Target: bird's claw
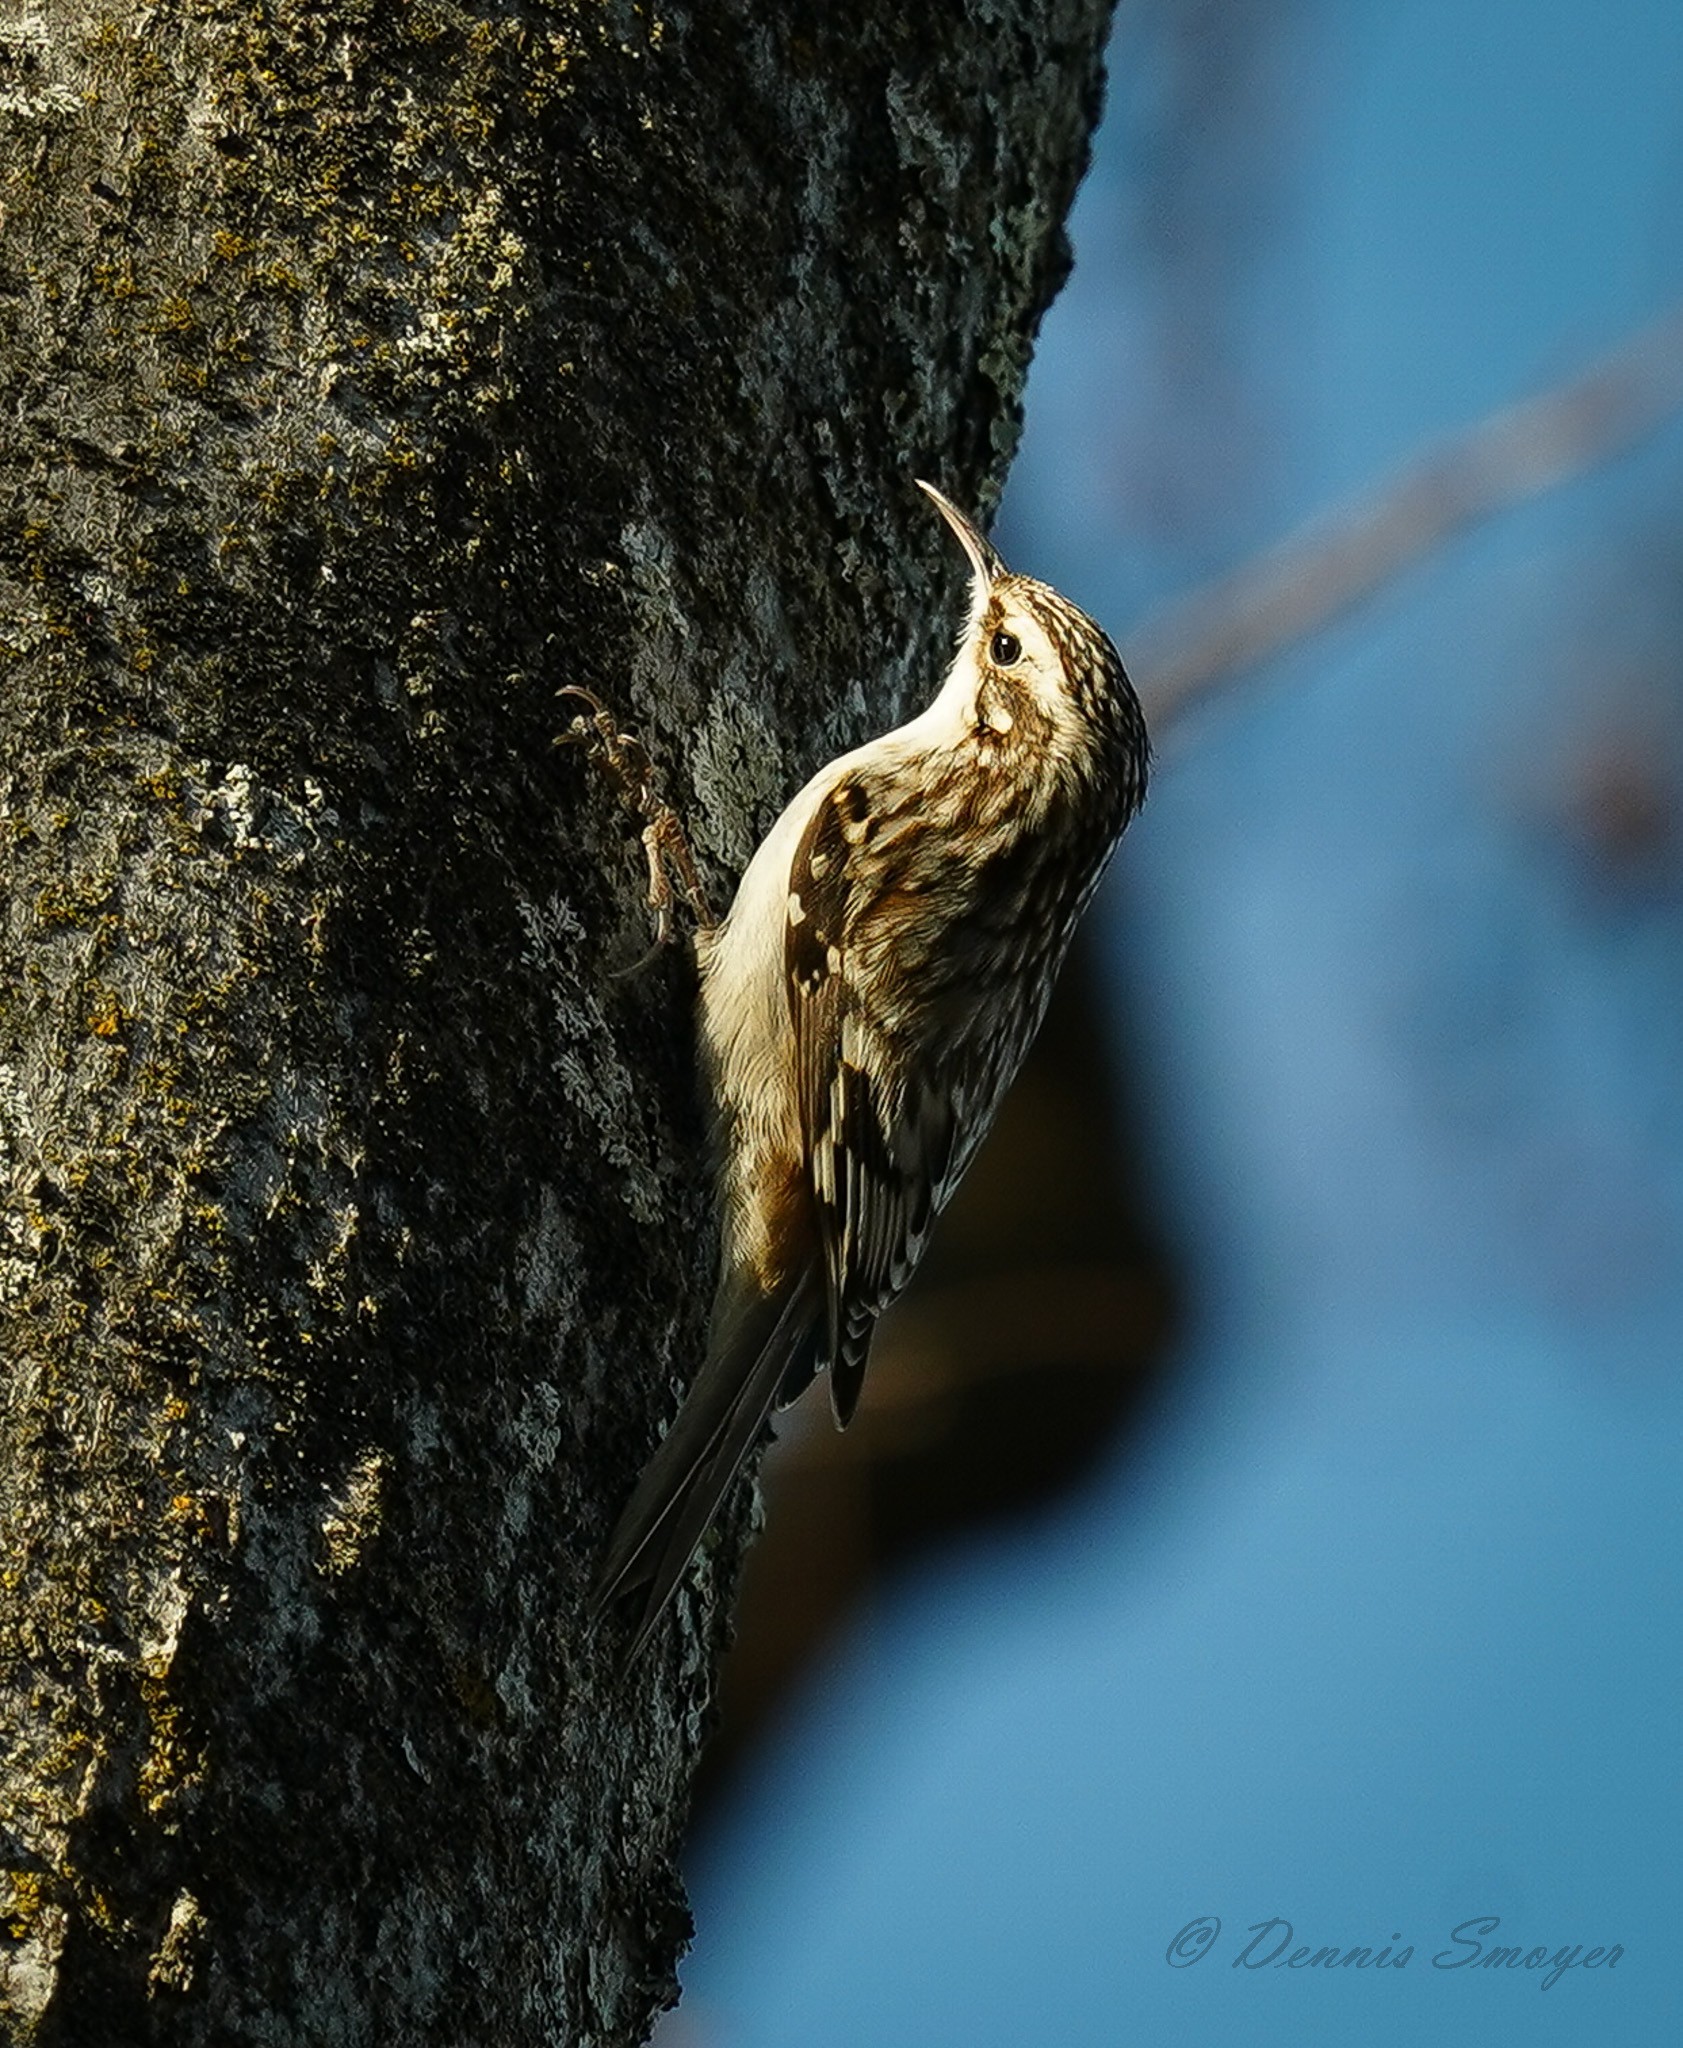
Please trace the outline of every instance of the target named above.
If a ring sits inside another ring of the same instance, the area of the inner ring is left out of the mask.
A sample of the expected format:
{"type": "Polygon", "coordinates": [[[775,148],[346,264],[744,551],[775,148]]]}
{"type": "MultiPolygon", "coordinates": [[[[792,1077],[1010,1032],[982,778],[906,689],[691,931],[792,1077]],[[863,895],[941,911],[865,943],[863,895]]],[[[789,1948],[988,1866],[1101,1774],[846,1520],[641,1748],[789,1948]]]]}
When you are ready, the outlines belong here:
{"type": "Polygon", "coordinates": [[[603,702],[583,686],[566,685],[557,693],[560,698],[574,698],[586,707],[555,740],[556,745],[581,744],[603,764],[627,808],[642,821],[641,837],[648,863],[647,903],[654,920],[655,937],[651,948],[631,966],[617,972],[616,979],[641,973],[676,936],[673,907],[675,884],[704,930],[715,923],[682,823],[661,792],[651,758],[639,736],[622,729],[603,702]]]}

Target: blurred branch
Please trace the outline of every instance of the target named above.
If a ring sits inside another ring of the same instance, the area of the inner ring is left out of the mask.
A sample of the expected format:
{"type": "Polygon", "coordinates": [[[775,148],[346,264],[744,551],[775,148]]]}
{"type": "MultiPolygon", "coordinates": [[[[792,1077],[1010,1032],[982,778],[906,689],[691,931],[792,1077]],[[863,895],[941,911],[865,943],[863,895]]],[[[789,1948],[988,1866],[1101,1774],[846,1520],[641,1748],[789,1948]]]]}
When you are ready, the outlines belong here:
{"type": "Polygon", "coordinates": [[[1163,728],[1214,687],[1317,630],[1458,532],[1594,468],[1653,432],[1683,407],[1683,308],[1676,308],[1567,383],[1489,416],[1354,502],[1319,518],[1231,573],[1168,605],[1129,638],[1129,658],[1155,723],[1163,728]]]}

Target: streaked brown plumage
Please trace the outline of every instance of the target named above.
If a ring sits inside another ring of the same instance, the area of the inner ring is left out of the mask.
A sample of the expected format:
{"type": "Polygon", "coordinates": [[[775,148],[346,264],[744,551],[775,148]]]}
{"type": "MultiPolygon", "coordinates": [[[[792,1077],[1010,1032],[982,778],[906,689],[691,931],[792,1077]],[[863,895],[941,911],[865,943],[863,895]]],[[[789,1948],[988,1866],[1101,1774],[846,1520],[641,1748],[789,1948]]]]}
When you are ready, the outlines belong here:
{"type": "Polygon", "coordinates": [[[1145,788],[1150,753],[1140,708],[1113,645],[1093,621],[1045,585],[1010,571],[967,519],[925,483],[971,560],[971,603],[956,658],[936,699],[918,718],[827,765],[794,797],[752,858],[726,920],[699,935],[703,1068],[716,1109],[724,1251],[707,1357],[619,1521],[599,1581],[599,1600],[641,1593],[633,1652],[646,1640],[774,1405],[792,1398],[827,1364],[838,1425],[855,1411],[876,1319],[902,1289],[1036,1031],[1074,928],[1145,788]]]}

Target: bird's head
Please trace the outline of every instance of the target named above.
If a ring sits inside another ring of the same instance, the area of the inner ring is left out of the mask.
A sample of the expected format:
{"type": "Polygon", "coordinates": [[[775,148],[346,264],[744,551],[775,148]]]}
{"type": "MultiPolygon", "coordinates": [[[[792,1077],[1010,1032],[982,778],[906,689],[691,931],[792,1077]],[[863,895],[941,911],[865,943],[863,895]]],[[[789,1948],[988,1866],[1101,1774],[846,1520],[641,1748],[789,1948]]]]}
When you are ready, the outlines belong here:
{"type": "Polygon", "coordinates": [[[919,486],[932,501],[963,547],[971,568],[970,610],[960,637],[960,658],[974,666],[978,722],[993,721],[1002,733],[1018,706],[1074,759],[1089,761],[1126,784],[1130,810],[1143,796],[1150,752],[1140,705],[1115,646],[1095,621],[1043,582],[1013,572],[975,526],[939,491],[919,478],[919,486]]]}

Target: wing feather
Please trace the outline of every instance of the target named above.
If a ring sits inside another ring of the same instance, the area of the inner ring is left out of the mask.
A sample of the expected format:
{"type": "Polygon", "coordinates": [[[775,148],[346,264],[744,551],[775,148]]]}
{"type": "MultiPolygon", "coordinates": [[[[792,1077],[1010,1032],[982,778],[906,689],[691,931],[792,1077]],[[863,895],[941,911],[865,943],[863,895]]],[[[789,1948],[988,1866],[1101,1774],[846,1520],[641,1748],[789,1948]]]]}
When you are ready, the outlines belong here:
{"type": "Polygon", "coordinates": [[[930,1049],[884,1014],[894,979],[896,918],[906,919],[905,857],[895,858],[891,834],[872,844],[882,822],[859,778],[847,777],[819,804],[797,849],[791,871],[785,962],[795,1045],[798,1107],[823,1256],[832,1405],[844,1427],[856,1407],[876,1320],[913,1272],[950,1183],[955,1116],[948,1083],[930,1049]],[[872,976],[868,1003],[862,978],[867,955],[872,976]]]}

